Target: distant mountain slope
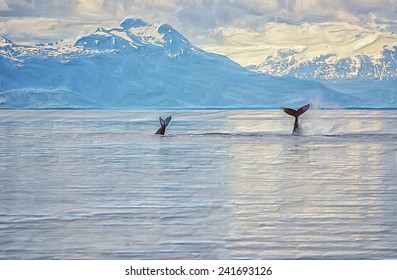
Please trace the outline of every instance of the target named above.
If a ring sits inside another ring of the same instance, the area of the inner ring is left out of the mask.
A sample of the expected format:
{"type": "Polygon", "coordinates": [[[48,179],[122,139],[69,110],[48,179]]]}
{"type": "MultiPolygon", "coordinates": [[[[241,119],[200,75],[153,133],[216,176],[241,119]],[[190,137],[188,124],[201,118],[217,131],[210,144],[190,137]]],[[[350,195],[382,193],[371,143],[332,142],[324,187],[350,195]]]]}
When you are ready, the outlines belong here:
{"type": "Polygon", "coordinates": [[[213,35],[218,43],[203,46],[205,50],[225,55],[248,69],[274,76],[287,76],[306,79],[332,80],[339,79],[351,80],[356,79],[397,79],[397,34],[386,27],[376,23],[376,18],[371,18],[370,22],[359,24],[351,22],[310,22],[300,23],[270,22],[255,30],[229,27],[213,31],[213,35]]]}
{"type": "Polygon", "coordinates": [[[385,48],[377,56],[363,55],[357,55],[350,58],[343,58],[339,59],[336,54],[330,54],[322,55],[309,59],[296,59],[294,51],[290,50],[279,51],[276,55],[267,57],[265,61],[255,66],[255,70],[264,73],[275,76],[292,76],[297,78],[314,79],[324,79],[328,80],[333,79],[397,79],[397,47],[385,48]]]}
{"type": "Polygon", "coordinates": [[[138,19],[127,19],[118,27],[109,29],[99,28],[92,34],[81,38],[74,43],[62,41],[51,44],[38,44],[34,46],[25,46],[16,44],[5,38],[0,38],[0,108],[131,108],[135,109],[154,108],[254,108],[279,108],[283,106],[299,106],[304,103],[312,102],[319,107],[396,107],[396,103],[388,97],[374,104],[368,94],[358,98],[340,90],[331,89],[319,82],[285,77],[273,77],[247,70],[224,56],[206,52],[194,46],[181,34],[167,24],[155,26],[138,19]]]}

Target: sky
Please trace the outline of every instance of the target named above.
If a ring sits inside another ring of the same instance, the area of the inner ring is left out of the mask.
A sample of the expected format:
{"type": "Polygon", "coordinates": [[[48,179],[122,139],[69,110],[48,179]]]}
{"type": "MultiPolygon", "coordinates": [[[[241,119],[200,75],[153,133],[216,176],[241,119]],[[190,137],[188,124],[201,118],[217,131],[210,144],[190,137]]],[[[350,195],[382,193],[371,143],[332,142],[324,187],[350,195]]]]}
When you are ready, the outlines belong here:
{"type": "MultiPolygon", "coordinates": [[[[329,43],[330,48],[339,46],[337,42],[354,37],[362,41],[357,44],[373,44],[381,37],[377,45],[397,43],[397,37],[391,32],[397,32],[397,0],[212,0],[61,0],[0,0],[0,34],[18,43],[39,42],[52,42],[62,39],[75,39],[94,32],[98,26],[108,28],[116,26],[127,17],[140,18],[152,24],[168,23],[185,36],[196,46],[240,59],[238,54],[242,47],[246,49],[252,48],[251,57],[259,52],[264,57],[275,50],[286,47],[295,47],[297,50],[307,48],[309,44],[329,43]],[[305,37],[306,42],[303,41],[300,37],[305,37]],[[320,32],[323,36],[316,36],[320,32]]],[[[250,57],[240,58],[248,66],[250,57]]]]}

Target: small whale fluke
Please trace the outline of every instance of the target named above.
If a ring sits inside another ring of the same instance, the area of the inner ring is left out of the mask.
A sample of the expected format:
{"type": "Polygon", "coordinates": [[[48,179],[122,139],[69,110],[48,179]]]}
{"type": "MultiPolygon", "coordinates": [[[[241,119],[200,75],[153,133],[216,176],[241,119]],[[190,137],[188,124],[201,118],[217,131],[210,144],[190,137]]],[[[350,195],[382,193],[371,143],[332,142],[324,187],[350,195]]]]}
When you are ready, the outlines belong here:
{"type": "Polygon", "coordinates": [[[169,124],[171,120],[171,116],[166,117],[168,118],[162,119],[161,117],[159,118],[161,127],[159,128],[155,134],[159,134],[164,135],[165,133],[166,128],[169,124]]]}
{"type": "Polygon", "coordinates": [[[283,111],[287,114],[292,116],[295,117],[294,127],[293,130],[292,134],[300,134],[300,128],[299,124],[298,117],[307,111],[311,106],[311,104],[308,104],[296,110],[289,108],[283,108],[283,111]]]}

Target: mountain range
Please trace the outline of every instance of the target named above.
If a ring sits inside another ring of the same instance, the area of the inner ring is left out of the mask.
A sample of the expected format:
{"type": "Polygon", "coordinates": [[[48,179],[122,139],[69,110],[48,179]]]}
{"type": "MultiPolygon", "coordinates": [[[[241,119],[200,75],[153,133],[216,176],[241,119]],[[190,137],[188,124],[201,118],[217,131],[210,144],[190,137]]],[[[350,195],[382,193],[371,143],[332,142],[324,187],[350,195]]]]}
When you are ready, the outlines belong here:
{"type": "Polygon", "coordinates": [[[397,79],[397,47],[394,46],[390,48],[386,47],[376,56],[362,54],[347,58],[340,58],[335,54],[325,54],[312,58],[304,59],[297,59],[293,50],[279,50],[275,55],[267,57],[264,61],[252,68],[256,71],[275,76],[292,76],[297,78],[312,79],[324,79],[328,80],[339,79],[397,79]]]}
{"type": "MultiPolygon", "coordinates": [[[[285,106],[298,106],[310,102],[321,108],[371,108],[397,107],[394,89],[385,93],[381,92],[374,98],[371,89],[380,87],[376,82],[367,84],[362,91],[349,92],[349,88],[312,79],[298,79],[289,74],[278,77],[252,71],[243,67],[224,56],[208,52],[192,45],[184,36],[167,24],[153,25],[138,19],[126,19],[117,27],[108,29],[100,27],[94,32],[75,41],[61,41],[47,44],[21,45],[0,36],[0,108],[129,108],[133,109],[192,108],[279,108],[285,106]]],[[[275,60],[268,59],[267,64],[278,64],[275,60]]]]}
{"type": "Polygon", "coordinates": [[[311,22],[302,23],[270,22],[255,30],[235,28],[221,28],[212,32],[212,36],[216,39],[216,43],[203,46],[205,50],[223,54],[227,56],[248,69],[274,76],[288,76],[303,79],[336,80],[375,79],[384,80],[397,78],[397,33],[391,31],[385,26],[377,25],[374,17],[370,24],[361,24],[350,22],[311,22]]]}

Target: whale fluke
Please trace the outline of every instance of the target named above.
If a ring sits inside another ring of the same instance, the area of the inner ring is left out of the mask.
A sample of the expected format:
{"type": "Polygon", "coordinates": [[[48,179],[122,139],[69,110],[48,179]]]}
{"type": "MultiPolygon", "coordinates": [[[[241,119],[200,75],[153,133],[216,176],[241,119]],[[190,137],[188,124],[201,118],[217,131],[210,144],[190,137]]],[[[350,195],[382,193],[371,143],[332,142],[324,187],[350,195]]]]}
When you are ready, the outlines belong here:
{"type": "Polygon", "coordinates": [[[311,106],[311,104],[307,104],[297,110],[296,110],[289,108],[283,108],[283,111],[287,114],[292,116],[295,117],[294,127],[293,130],[292,134],[300,134],[300,128],[299,124],[298,117],[307,111],[311,106]]]}
{"type": "Polygon", "coordinates": [[[155,134],[159,134],[164,135],[166,130],[166,128],[169,124],[171,120],[171,116],[166,117],[168,118],[162,119],[163,118],[159,117],[161,127],[159,128],[155,134]]]}

